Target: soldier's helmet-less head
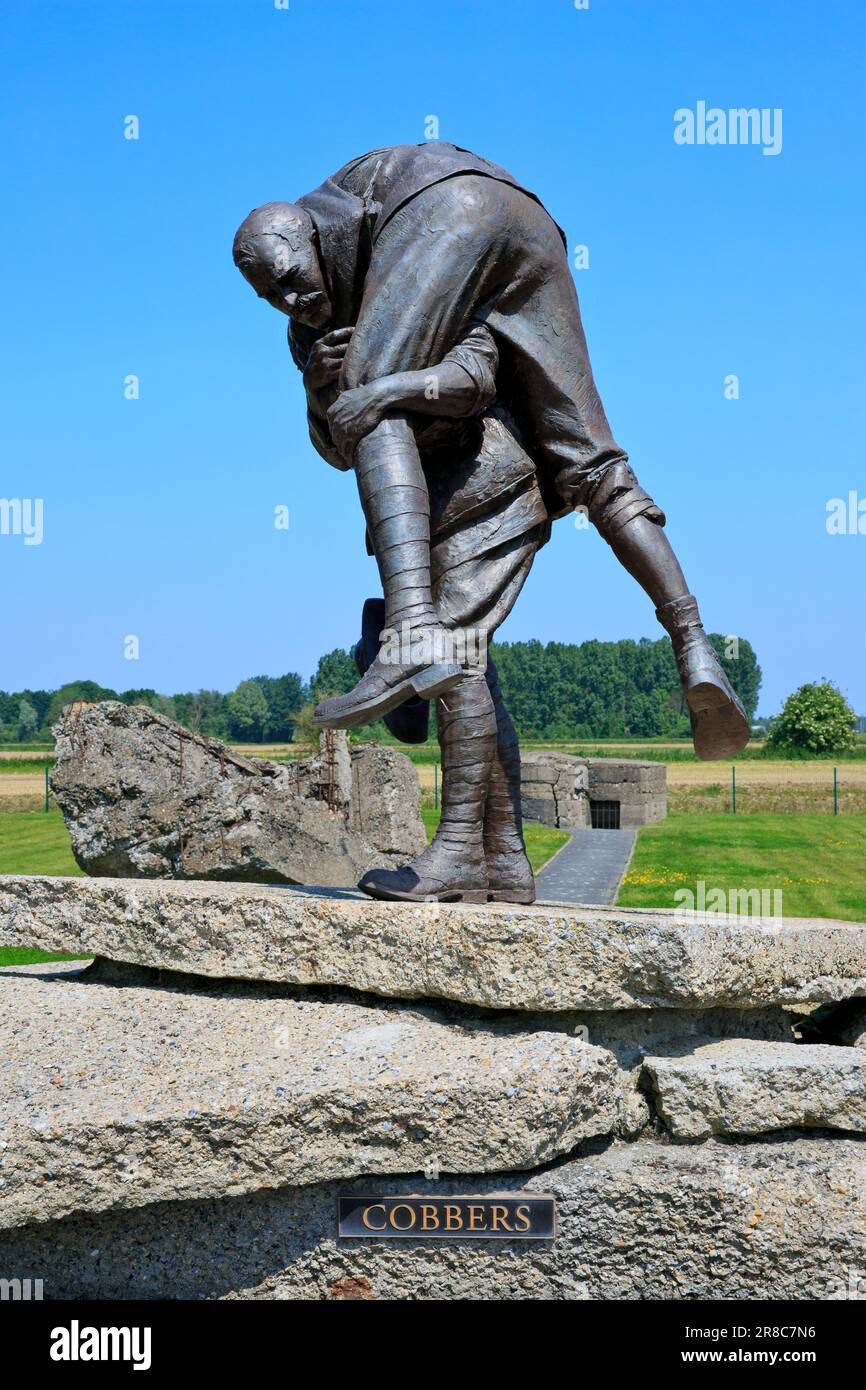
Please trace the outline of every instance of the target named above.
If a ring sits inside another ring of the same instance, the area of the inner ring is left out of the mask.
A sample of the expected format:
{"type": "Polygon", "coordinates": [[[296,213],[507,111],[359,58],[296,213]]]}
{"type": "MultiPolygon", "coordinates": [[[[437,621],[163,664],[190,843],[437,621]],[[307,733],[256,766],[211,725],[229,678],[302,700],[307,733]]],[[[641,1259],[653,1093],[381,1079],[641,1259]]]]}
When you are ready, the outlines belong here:
{"type": "Polygon", "coordinates": [[[259,296],[281,312],[312,328],[323,328],[328,324],[332,311],[319,256],[315,227],[308,213],[298,205],[277,201],[257,207],[244,220],[234,237],[233,252],[235,263],[259,296]]]}

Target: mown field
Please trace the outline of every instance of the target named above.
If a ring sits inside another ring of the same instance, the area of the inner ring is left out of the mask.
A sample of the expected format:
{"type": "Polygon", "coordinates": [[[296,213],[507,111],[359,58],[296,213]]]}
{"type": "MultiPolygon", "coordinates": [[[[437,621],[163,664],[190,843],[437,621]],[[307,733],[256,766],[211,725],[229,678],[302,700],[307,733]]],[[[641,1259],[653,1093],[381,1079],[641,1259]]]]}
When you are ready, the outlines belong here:
{"type": "MultiPolygon", "coordinates": [[[[38,874],[83,876],[72,855],[69,838],[61,813],[57,809],[47,812],[26,812],[0,814],[0,874],[38,874]]],[[[13,965],[76,958],[61,954],[48,953],[21,948],[0,948],[0,965],[13,965]]]]}
{"type": "Polygon", "coordinates": [[[707,889],[781,891],[781,910],[785,916],[834,918],[866,922],[866,816],[829,817],[821,815],[699,815],[675,814],[640,831],[634,853],[617,901],[624,906],[671,907],[686,905],[674,895],[679,888],[695,892],[701,880],[707,889]]]}

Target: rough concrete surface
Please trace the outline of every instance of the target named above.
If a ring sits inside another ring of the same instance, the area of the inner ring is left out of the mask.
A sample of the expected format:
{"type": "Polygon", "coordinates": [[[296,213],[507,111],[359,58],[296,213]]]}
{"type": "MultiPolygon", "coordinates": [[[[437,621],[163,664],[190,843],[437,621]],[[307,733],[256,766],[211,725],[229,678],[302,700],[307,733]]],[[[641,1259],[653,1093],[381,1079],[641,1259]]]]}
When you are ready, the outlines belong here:
{"type": "Polygon", "coordinates": [[[829,1128],[866,1133],[866,1049],[789,1042],[734,1039],[699,1047],[690,1056],[646,1058],[645,1069],[652,1083],[656,1109],[674,1138],[685,1140],[703,1139],[712,1134],[755,1135],[789,1127],[829,1128]]]}
{"type": "Polygon", "coordinates": [[[0,944],[96,954],[121,961],[213,976],[341,986],[391,997],[439,996],[475,1006],[533,1011],[584,1009],[755,1007],[840,1000],[866,994],[866,926],[847,922],[754,919],[682,913],[674,910],[557,906],[378,903],[355,894],[241,884],[0,876],[0,944]]]}
{"type": "Polygon", "coordinates": [[[521,789],[522,813],[525,819],[563,829],[590,826],[587,760],[549,750],[529,750],[521,753],[521,789]]]}
{"type": "Polygon", "coordinates": [[[621,829],[632,828],[664,819],[667,813],[667,769],[664,763],[632,759],[588,758],[587,762],[588,772],[588,793],[590,801],[618,801],[620,805],[620,825],[621,829]]]}
{"type": "Polygon", "coordinates": [[[238,1193],[272,1185],[422,1170],[434,1158],[445,1171],[481,1172],[540,1164],[614,1128],[622,1095],[622,1078],[612,1054],[561,1032],[518,1032],[508,1023],[442,1022],[423,1011],[348,1001],[277,997],[239,987],[196,989],[114,986],[69,975],[52,980],[8,975],[0,981],[0,1226],[47,1220],[72,1212],[238,1193]]]}
{"type": "Polygon", "coordinates": [[[530,750],[521,755],[521,796],[524,819],[563,829],[589,828],[591,824],[591,806],[593,802],[614,801],[619,803],[621,829],[633,828],[664,818],[667,812],[666,764],[644,760],[613,758],[587,758],[549,750],[530,750]]]}
{"type": "Polygon", "coordinates": [[[742,1144],[712,1140],[701,1146],[667,1146],[648,1140],[616,1145],[540,1172],[427,1180],[413,1176],[289,1187],[219,1200],[158,1203],[136,1211],[116,1210],[0,1232],[0,1266],[45,1280],[45,1298],[172,1298],[492,1300],[822,1300],[866,1297],[866,1142],[828,1137],[742,1144]],[[515,1241],[437,1243],[336,1240],[335,1198],[354,1193],[466,1193],[476,1195],[523,1191],[552,1194],[557,1202],[557,1238],[553,1244],[515,1241]]]}

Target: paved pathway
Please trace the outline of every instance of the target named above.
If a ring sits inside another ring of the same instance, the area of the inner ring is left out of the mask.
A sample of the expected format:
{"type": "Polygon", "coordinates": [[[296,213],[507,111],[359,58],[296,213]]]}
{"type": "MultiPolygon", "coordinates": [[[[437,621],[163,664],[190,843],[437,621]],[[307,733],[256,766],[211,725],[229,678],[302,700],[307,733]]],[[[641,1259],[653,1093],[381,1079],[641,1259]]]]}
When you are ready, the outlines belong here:
{"type": "Polygon", "coordinates": [[[572,838],[537,875],[537,893],[539,901],[608,904],[613,902],[632,853],[635,837],[634,830],[595,830],[577,829],[572,832],[572,838]]]}

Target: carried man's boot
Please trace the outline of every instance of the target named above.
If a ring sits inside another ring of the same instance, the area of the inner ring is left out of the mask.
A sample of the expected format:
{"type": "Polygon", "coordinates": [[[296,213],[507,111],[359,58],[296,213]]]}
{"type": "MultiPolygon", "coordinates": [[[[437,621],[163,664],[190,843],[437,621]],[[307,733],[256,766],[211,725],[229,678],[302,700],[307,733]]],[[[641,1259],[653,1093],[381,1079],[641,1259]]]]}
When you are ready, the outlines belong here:
{"type": "Polygon", "coordinates": [[[318,704],[313,718],[319,727],[350,729],[376,721],[410,698],[430,699],[443,693],[459,682],[465,674],[463,665],[453,657],[454,635],[438,621],[431,595],[429,496],[412,429],[404,418],[392,417],[383,421],[356,446],[354,467],[371,543],[379,570],[385,601],[385,630],[389,637],[356,686],[347,694],[327,699],[318,704]]]}
{"type": "Polygon", "coordinates": [[[488,898],[488,881],[484,843],[485,812],[491,768],[495,753],[497,730],[492,700],[486,679],[476,676],[462,680],[448,695],[437,700],[442,767],[442,810],[439,828],[431,844],[411,863],[397,870],[373,869],[363,876],[358,886],[372,897],[397,900],[484,903],[488,898]]]}
{"type": "Polygon", "coordinates": [[[655,604],[657,618],[671,636],[684,697],[689,709],[695,750],[699,758],[708,760],[734,756],[747,745],[750,730],[744,707],[732,687],[703,628],[694,596],[690,594],[678,561],[664,531],[665,515],[640,485],[627,462],[617,462],[606,469],[590,498],[589,516],[626,569],[638,580],[655,604]]]}
{"type": "MultiPolygon", "coordinates": [[[[396,707],[384,716],[384,723],[389,730],[401,743],[414,744],[425,743],[428,737],[430,704],[428,700],[412,697],[396,707]]],[[[363,676],[374,661],[379,650],[381,633],[385,625],[385,604],[383,599],[371,598],[364,601],[362,613],[361,637],[354,648],[354,659],[359,675],[363,676]]]]}
{"type": "Polygon", "coordinates": [[[504,706],[496,668],[492,661],[488,661],[487,680],[493,702],[497,731],[497,744],[491,767],[488,795],[485,808],[483,838],[488,880],[488,900],[528,904],[535,901],[536,893],[533,872],[526,853],[522,830],[521,779],[519,744],[513,724],[504,706]]]}
{"type": "Polygon", "coordinates": [[[742,750],[749,738],[749,726],[745,709],[734,691],[704,630],[694,595],[687,594],[656,609],[656,616],[671,637],[683,691],[689,711],[695,750],[700,759],[711,760],[734,756],[742,750]]]}

